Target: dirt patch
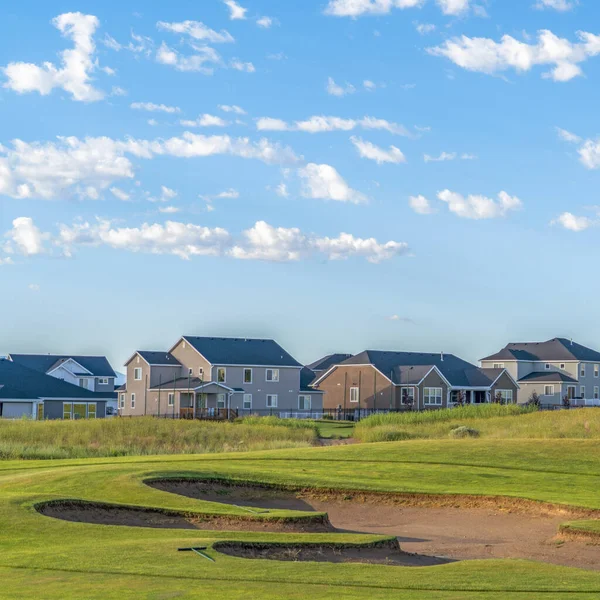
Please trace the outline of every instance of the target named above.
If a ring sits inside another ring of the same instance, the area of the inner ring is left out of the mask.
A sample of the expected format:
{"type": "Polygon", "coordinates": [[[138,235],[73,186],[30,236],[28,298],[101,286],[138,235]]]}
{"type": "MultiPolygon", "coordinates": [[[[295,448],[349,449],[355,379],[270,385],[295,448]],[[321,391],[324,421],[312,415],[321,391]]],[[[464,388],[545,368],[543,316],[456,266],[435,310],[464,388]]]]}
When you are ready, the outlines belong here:
{"type": "Polygon", "coordinates": [[[36,506],[37,512],[46,516],[71,522],[138,527],[180,529],[269,532],[306,533],[320,533],[334,531],[326,517],[316,516],[312,519],[288,519],[242,518],[214,515],[208,515],[135,507],[71,500],[63,500],[43,503],[36,506]]]}
{"type": "Polygon", "coordinates": [[[265,510],[280,509],[327,512],[330,523],[339,531],[396,536],[404,551],[421,555],[446,557],[458,560],[490,558],[518,558],[589,569],[600,570],[600,546],[558,534],[560,524],[567,519],[599,517],[600,511],[582,509],[508,498],[489,498],[473,496],[459,496],[363,493],[320,490],[287,490],[265,486],[215,481],[180,479],[147,481],[154,488],[198,499],[265,510]]]}
{"type": "Polygon", "coordinates": [[[431,566],[453,562],[452,560],[407,553],[401,551],[397,543],[383,543],[370,546],[364,546],[332,544],[308,544],[304,545],[280,544],[218,542],[212,547],[219,552],[236,557],[254,559],[261,559],[298,562],[307,561],[316,562],[382,564],[393,566],[431,566]]]}

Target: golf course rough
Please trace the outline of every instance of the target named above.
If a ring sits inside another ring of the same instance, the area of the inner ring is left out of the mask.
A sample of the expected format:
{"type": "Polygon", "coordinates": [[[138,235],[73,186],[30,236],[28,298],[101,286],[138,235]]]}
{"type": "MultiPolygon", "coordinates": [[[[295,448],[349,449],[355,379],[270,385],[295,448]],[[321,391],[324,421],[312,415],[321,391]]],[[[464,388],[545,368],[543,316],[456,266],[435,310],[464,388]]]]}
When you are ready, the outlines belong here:
{"type": "MultiPolygon", "coordinates": [[[[140,457],[46,461],[7,461],[0,464],[0,598],[88,599],[135,598],[195,598],[210,595],[220,598],[407,598],[443,599],[454,598],[517,599],[600,598],[600,572],[518,560],[465,561],[420,568],[351,563],[295,562],[234,557],[218,552],[218,544],[377,544],[388,538],[366,534],[232,531],[133,527],[72,522],[45,516],[35,508],[46,502],[66,500],[123,505],[174,513],[201,514],[247,520],[249,511],[237,506],[188,498],[149,487],[145,482],[150,479],[225,479],[282,486],[373,492],[478,495],[518,498],[593,511],[600,509],[600,440],[459,440],[371,444],[219,455],[140,457]],[[191,552],[177,552],[180,547],[204,547],[214,563],[191,552]]],[[[314,518],[315,513],[270,510],[269,519],[314,518]]],[[[590,519],[570,525],[595,532],[596,522],[590,519]]]]}

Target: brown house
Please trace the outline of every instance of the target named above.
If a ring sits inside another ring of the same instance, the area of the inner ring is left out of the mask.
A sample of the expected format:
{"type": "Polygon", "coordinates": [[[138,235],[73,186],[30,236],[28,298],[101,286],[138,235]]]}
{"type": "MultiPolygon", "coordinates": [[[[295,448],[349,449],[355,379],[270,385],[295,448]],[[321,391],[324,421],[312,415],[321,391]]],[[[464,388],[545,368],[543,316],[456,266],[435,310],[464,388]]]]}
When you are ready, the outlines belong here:
{"type": "Polygon", "coordinates": [[[418,410],[442,408],[456,404],[460,400],[472,404],[492,402],[498,395],[506,402],[516,402],[519,386],[505,369],[481,369],[453,355],[400,352],[366,351],[330,367],[313,381],[312,387],[324,392],[323,405],[325,409],[350,410],[354,409],[377,410],[395,410],[412,408],[418,410]]]}

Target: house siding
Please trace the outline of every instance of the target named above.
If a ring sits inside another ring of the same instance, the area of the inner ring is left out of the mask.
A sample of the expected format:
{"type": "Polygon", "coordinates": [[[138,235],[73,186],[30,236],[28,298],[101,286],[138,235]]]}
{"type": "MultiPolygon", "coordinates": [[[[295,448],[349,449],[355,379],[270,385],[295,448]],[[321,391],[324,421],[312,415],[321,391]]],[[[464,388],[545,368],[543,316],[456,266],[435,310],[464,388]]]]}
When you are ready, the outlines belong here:
{"type": "Polygon", "coordinates": [[[106,414],[106,401],[80,401],[68,399],[63,400],[44,400],[44,419],[54,420],[63,419],[63,403],[89,404],[96,404],[96,418],[105,418],[106,414]]]}
{"type": "Polygon", "coordinates": [[[427,410],[436,409],[447,408],[448,404],[448,386],[439,374],[439,373],[434,370],[426,376],[422,383],[418,387],[418,405],[420,410],[427,409],[427,410]],[[424,388],[437,388],[442,388],[442,405],[440,406],[424,405],[424,388]]]}
{"type": "Polygon", "coordinates": [[[140,416],[144,415],[144,395],[146,392],[146,378],[150,379],[150,375],[151,369],[147,362],[137,353],[127,364],[127,388],[124,408],[120,409],[119,413],[124,416],[140,416]],[[134,379],[134,371],[137,367],[142,369],[142,378],[139,382],[134,379]],[[135,393],[136,398],[135,409],[131,408],[131,393],[135,393]]]}
{"type": "Polygon", "coordinates": [[[491,401],[493,402],[495,398],[496,394],[498,390],[512,390],[513,394],[513,400],[516,404],[519,400],[518,388],[508,374],[505,373],[500,377],[491,390],[491,401]]]}
{"type": "Polygon", "coordinates": [[[204,381],[210,381],[211,377],[211,365],[196,349],[183,339],[180,339],[176,346],[171,350],[171,354],[185,367],[181,376],[187,376],[189,368],[193,368],[193,377],[199,377],[199,371],[201,367],[204,372],[204,381]]]}
{"type": "Polygon", "coordinates": [[[19,419],[25,417],[31,418],[33,413],[33,402],[1,402],[2,408],[2,418],[9,419],[19,419]]]}

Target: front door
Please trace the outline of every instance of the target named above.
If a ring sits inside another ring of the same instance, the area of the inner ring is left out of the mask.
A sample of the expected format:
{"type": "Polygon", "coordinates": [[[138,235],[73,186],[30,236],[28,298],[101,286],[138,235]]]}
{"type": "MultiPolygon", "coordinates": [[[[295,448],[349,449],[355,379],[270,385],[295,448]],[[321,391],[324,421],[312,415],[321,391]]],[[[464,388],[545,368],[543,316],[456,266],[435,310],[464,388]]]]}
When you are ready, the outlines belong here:
{"type": "Polygon", "coordinates": [[[568,386],[567,391],[568,398],[571,400],[575,398],[576,394],[576,387],[574,386],[568,386]]]}

